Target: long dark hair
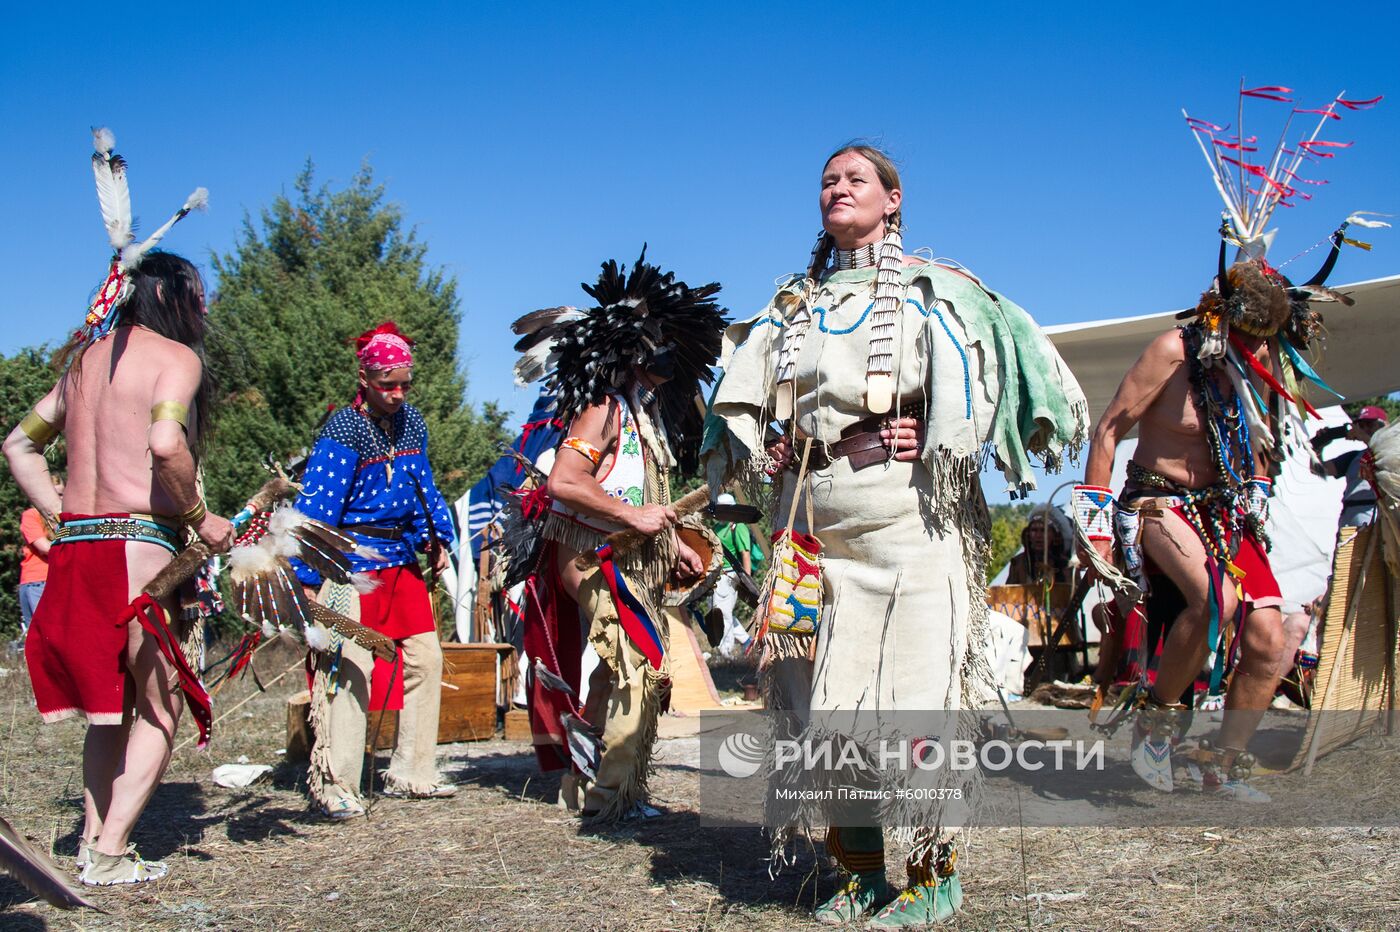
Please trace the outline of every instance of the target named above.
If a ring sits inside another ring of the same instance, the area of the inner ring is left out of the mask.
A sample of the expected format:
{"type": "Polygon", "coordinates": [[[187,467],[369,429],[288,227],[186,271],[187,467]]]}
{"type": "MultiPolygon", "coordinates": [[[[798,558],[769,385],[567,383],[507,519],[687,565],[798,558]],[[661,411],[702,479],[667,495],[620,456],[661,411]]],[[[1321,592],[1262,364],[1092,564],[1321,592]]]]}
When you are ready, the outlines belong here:
{"type": "MultiPolygon", "coordinates": [[[[129,273],[132,292],[116,313],[120,315],[116,327],[143,326],[159,335],[189,347],[204,361],[204,342],[206,327],[203,284],[197,268],[186,259],[173,253],[155,250],[146,254],[137,269],[129,273]]],[[[209,428],[209,400],[213,388],[208,366],[203,365],[200,385],[194,400],[195,441],[192,447],[197,457],[202,450],[209,428]]],[[[90,344],[76,331],[56,356],[55,364],[76,382],[80,380],[83,353],[90,344]]]]}

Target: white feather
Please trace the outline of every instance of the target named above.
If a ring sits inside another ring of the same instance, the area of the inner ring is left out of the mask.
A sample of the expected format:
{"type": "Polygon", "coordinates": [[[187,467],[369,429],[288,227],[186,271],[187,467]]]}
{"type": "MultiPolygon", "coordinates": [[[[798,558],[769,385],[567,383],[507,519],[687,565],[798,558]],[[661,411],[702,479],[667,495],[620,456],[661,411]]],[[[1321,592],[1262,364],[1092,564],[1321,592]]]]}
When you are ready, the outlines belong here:
{"type": "Polygon", "coordinates": [[[129,244],[134,237],[131,231],[132,218],[131,205],[125,163],[118,157],[100,151],[91,157],[100,210],[109,241],[114,250],[121,250],[129,244]]]}
{"type": "Polygon", "coordinates": [[[290,530],[299,527],[307,521],[307,517],[291,505],[280,505],[271,512],[268,522],[268,530],[271,535],[280,537],[286,535],[290,530]]]}
{"type": "Polygon", "coordinates": [[[121,251],[121,266],[128,271],[135,269],[147,253],[157,245],[169,231],[195,207],[202,207],[207,203],[208,191],[203,188],[198,188],[190,196],[182,207],[164,224],[156,230],[144,241],[138,245],[124,247],[121,251]]]}
{"type": "Polygon", "coordinates": [[[373,591],[380,585],[380,580],[361,573],[351,574],[350,582],[357,592],[362,595],[367,594],[373,591]]]}
{"type": "Polygon", "coordinates": [[[1345,222],[1350,225],[1355,225],[1370,229],[1381,228],[1390,228],[1392,224],[1382,221],[1365,219],[1367,215],[1372,216],[1392,216],[1388,214],[1366,211],[1358,211],[1349,216],[1345,222]]]}
{"type": "Polygon", "coordinates": [[[280,633],[270,620],[264,620],[262,624],[262,630],[263,636],[269,640],[278,637],[280,633]]]}
{"type": "Polygon", "coordinates": [[[101,155],[106,156],[110,154],[115,147],[115,141],[113,132],[108,127],[98,127],[93,129],[93,140],[95,150],[101,155]]]}
{"type": "Polygon", "coordinates": [[[310,649],[318,651],[329,651],[331,641],[327,630],[316,622],[305,625],[304,633],[306,644],[310,649]]]}
{"type": "Polygon", "coordinates": [[[277,564],[277,555],[268,536],[264,538],[256,544],[235,547],[229,553],[230,577],[236,581],[241,581],[256,575],[275,571],[277,564]]]}

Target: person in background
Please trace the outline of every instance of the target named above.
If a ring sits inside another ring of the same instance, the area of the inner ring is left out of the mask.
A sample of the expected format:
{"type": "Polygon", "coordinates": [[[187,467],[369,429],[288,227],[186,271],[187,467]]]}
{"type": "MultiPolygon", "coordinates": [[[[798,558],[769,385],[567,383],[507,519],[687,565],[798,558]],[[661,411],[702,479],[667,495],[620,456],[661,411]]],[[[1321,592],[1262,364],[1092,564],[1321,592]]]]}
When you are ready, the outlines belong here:
{"type": "Polygon", "coordinates": [[[1312,466],[1315,474],[1345,479],[1339,527],[1360,527],[1370,525],[1376,518],[1377,500],[1375,491],[1366,472],[1366,449],[1350,450],[1330,459],[1321,460],[1322,452],[1332,441],[1343,439],[1355,440],[1368,444],[1371,437],[1388,423],[1386,412],[1378,406],[1370,405],[1363,407],[1351,424],[1325,428],[1317,432],[1311,440],[1311,444],[1320,461],[1312,466]]]}
{"type": "MultiPolygon", "coordinates": [[[[723,636],[717,648],[722,656],[732,657],[745,652],[753,639],[735,615],[740,582],[739,572],[752,579],[754,565],[763,560],[763,552],[756,543],[748,526],[740,523],[726,522],[715,525],[715,532],[722,544],[723,568],[714,588],[713,607],[721,612],[724,621],[723,636]]],[[[728,493],[721,493],[716,502],[721,505],[735,505],[735,497],[728,493]]]]}
{"type": "Polygon", "coordinates": [[[1069,582],[1072,574],[1071,562],[1073,535],[1073,525],[1061,509],[1045,502],[1032,510],[1021,536],[1023,550],[1011,559],[1006,583],[1023,585],[1037,583],[1061,584],[1069,582]]]}
{"type": "MultiPolygon", "coordinates": [[[[24,639],[28,632],[33,615],[44,589],[48,573],[48,562],[52,529],[37,508],[31,507],[21,513],[22,550],[18,593],[21,612],[21,633],[17,645],[22,651],[24,639]]],[[[64,482],[61,474],[54,474],[52,478],[55,491],[61,500],[64,489],[64,482]]]]}

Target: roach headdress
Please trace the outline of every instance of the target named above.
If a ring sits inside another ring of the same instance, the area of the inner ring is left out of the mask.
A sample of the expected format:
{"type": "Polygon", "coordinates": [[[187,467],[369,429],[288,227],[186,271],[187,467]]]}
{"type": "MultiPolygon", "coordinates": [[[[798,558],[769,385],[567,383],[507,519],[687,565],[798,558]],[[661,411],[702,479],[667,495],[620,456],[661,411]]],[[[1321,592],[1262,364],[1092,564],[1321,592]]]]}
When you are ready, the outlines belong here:
{"type": "Polygon", "coordinates": [[[121,306],[132,293],[130,274],[171,229],[192,210],[207,207],[208,191],[202,187],[196,188],[172,217],[143,241],[136,243],[133,230],[131,201],[126,174],[127,166],[125,159],[114,151],[115,143],[113,133],[107,128],[93,129],[94,151],[92,161],[100,209],[113,253],[106,279],[98,288],[90,304],[83,327],[78,330],[83,343],[91,343],[108,333],[118,322],[121,306]]]}
{"type": "Polygon", "coordinates": [[[522,355],[516,366],[517,380],[523,384],[545,376],[548,387],[557,394],[557,415],[566,422],[591,406],[603,402],[609,394],[626,393],[635,384],[637,368],[667,378],[657,391],[661,415],[674,452],[682,464],[693,459],[702,420],[696,399],[700,384],[712,382],[711,367],[718,361],[726,316],[714,299],[721,289],[716,282],[693,288],[645,260],[645,248],[630,270],[612,259],[604,262],[596,284],[581,286],[597,305],[587,309],[560,307],[535,311],[516,320],[512,330],[521,336],[515,347],[522,355]]]}

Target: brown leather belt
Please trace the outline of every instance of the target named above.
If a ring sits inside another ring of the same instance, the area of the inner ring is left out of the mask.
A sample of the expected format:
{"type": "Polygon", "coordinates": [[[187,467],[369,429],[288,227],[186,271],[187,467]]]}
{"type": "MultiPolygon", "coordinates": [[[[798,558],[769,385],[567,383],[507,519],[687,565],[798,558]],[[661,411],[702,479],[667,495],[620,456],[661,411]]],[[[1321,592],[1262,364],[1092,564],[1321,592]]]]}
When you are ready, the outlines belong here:
{"type": "MultiPolygon", "coordinates": [[[[839,440],[826,446],[815,441],[809,459],[809,468],[816,470],[826,470],[836,459],[848,458],[852,471],[858,471],[891,459],[893,454],[880,434],[892,417],[884,415],[871,415],[844,429],[839,440]]],[[[901,413],[901,417],[911,417],[920,422],[924,421],[922,414],[901,413]]],[[[791,468],[796,469],[799,458],[795,457],[791,468]]]]}
{"type": "Polygon", "coordinates": [[[401,539],[404,533],[404,528],[400,527],[389,528],[370,525],[352,525],[342,527],[343,530],[369,538],[387,540],[396,540],[401,539]]]}

